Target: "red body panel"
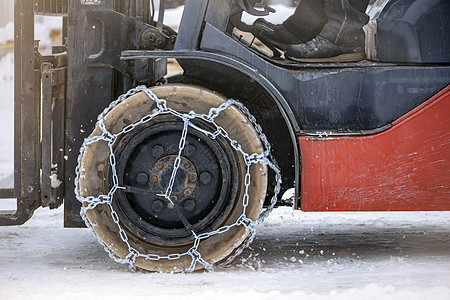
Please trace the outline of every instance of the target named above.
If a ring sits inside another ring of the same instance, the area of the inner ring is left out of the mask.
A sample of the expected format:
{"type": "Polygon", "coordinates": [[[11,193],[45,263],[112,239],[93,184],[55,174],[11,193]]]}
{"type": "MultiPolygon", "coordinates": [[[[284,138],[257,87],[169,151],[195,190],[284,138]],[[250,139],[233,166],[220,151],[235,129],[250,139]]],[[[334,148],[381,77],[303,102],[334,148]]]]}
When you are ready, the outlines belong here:
{"type": "Polygon", "coordinates": [[[450,210],[450,86],[407,115],[394,122],[389,130],[369,136],[345,137],[299,137],[302,163],[301,194],[301,209],[305,211],[382,211],[450,210]]]}

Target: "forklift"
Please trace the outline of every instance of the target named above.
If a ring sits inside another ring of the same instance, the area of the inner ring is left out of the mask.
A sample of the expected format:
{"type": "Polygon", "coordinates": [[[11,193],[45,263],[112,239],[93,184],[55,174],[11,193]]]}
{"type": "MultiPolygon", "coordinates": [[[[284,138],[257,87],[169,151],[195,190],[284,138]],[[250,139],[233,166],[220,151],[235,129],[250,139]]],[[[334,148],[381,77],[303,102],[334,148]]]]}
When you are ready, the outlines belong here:
{"type": "Polygon", "coordinates": [[[64,202],[64,227],[89,227],[112,258],[121,263],[151,271],[178,272],[212,268],[214,264],[230,261],[252,242],[257,227],[276,206],[288,205],[305,212],[344,211],[450,211],[450,2],[445,0],[379,0],[369,6],[368,13],[371,17],[366,29],[366,60],[354,63],[301,63],[286,59],[275,45],[256,45],[250,32],[269,30],[244,23],[243,14],[265,16],[275,11],[260,0],[187,0],[177,31],[164,24],[164,16],[172,1],[159,0],[158,11],[153,0],[16,0],[15,7],[14,189],[0,189],[0,199],[17,198],[17,211],[0,211],[0,226],[23,225],[38,207],[59,208],[64,202]],[[34,15],[59,16],[63,21],[63,45],[53,46],[51,55],[41,55],[34,34],[34,15]],[[167,71],[168,61],[174,60],[182,67],[182,73],[171,76],[167,71]],[[294,188],[294,196],[289,202],[279,196],[294,188]]]}

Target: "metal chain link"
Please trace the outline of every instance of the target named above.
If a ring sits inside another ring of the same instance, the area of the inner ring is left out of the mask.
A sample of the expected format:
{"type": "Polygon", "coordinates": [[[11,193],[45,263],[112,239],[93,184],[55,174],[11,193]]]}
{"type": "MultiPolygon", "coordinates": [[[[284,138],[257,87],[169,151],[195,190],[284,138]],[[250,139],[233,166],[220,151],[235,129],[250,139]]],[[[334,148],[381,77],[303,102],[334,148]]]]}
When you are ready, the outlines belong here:
{"type": "Polygon", "coordinates": [[[193,272],[198,263],[202,264],[205,269],[212,270],[212,265],[203,259],[199,249],[201,241],[215,235],[222,234],[237,226],[244,226],[248,233],[246,240],[231,254],[224,264],[229,263],[245,249],[254,239],[256,232],[256,226],[265,220],[275,206],[281,187],[282,180],[280,169],[271,153],[271,146],[256,119],[243,104],[236,100],[230,99],[216,108],[211,108],[208,114],[198,114],[192,111],[188,113],[181,113],[167,107],[166,101],[157,97],[152,91],[145,86],[138,86],[124,94],[110,104],[98,117],[96,126],[102,131],[102,135],[86,138],[81,147],[77,162],[75,182],[75,196],[83,205],[80,212],[82,218],[109,254],[116,262],[129,265],[131,270],[135,270],[136,259],[140,257],[149,260],[176,260],[189,255],[192,260],[190,265],[186,272],[193,272]],[[184,124],[183,130],[180,138],[177,157],[175,161],[168,187],[163,195],[159,195],[174,205],[170,198],[175,179],[181,160],[181,154],[185,146],[188,129],[198,130],[212,139],[221,136],[226,139],[235,150],[242,155],[247,167],[244,179],[244,194],[242,198],[243,213],[234,224],[223,226],[211,232],[197,234],[191,230],[194,238],[193,246],[186,253],[177,253],[164,256],[153,254],[143,254],[131,246],[127,234],[120,223],[119,216],[112,206],[113,196],[118,189],[125,189],[120,186],[116,168],[116,159],[113,146],[117,138],[133,130],[137,127],[150,121],[156,117],[164,114],[170,114],[183,120],[184,124]],[[89,196],[82,196],[79,186],[80,177],[82,169],[81,163],[83,154],[88,146],[101,141],[107,142],[110,152],[109,157],[112,173],[113,185],[107,195],[89,196]],[[226,109],[232,105],[236,107],[246,116],[253,126],[263,145],[264,149],[263,153],[247,153],[242,150],[242,146],[235,140],[234,141],[223,128],[216,124],[215,119],[226,109]],[[144,92],[156,105],[159,110],[145,116],[138,121],[125,127],[119,133],[111,133],[106,129],[105,118],[110,111],[126,99],[139,92],[144,92]],[[246,210],[251,200],[249,194],[251,182],[250,167],[258,163],[266,165],[274,171],[276,183],[270,205],[260,215],[258,219],[252,220],[246,216],[246,210]],[[110,251],[103,242],[96,234],[86,216],[86,212],[104,204],[108,205],[111,211],[111,216],[119,231],[120,238],[127,246],[129,253],[125,258],[120,258],[110,251]],[[211,124],[215,130],[212,132],[201,128],[192,123],[192,119],[201,119],[211,124]]]}

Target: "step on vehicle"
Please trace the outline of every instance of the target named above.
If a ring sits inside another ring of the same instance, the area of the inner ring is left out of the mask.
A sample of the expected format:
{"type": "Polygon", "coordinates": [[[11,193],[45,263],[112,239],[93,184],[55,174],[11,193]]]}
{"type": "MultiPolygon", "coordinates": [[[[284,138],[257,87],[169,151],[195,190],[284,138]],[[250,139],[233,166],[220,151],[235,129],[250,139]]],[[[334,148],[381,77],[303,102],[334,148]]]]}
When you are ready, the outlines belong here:
{"type": "Polygon", "coordinates": [[[17,211],[0,211],[0,226],[24,224],[38,207],[58,208],[64,201],[64,223],[66,227],[89,227],[117,262],[152,271],[194,271],[233,259],[253,240],[256,226],[265,219],[274,206],[290,205],[305,212],[336,211],[450,211],[450,3],[445,0],[405,0],[377,1],[368,8],[372,19],[367,26],[366,60],[356,63],[300,63],[285,59],[275,45],[257,46],[248,32],[255,29],[242,21],[243,12],[262,17],[274,11],[259,0],[187,0],[177,31],[164,24],[164,16],[173,1],[160,0],[157,14],[153,0],[16,0],[15,5],[15,188],[0,190],[0,198],[17,198],[17,211]],[[34,38],[34,15],[60,16],[63,20],[63,45],[53,47],[53,55],[42,55],[34,38]],[[167,64],[174,59],[181,65],[182,74],[168,75],[167,64]],[[280,196],[292,187],[295,191],[292,201],[282,200],[280,196]]]}

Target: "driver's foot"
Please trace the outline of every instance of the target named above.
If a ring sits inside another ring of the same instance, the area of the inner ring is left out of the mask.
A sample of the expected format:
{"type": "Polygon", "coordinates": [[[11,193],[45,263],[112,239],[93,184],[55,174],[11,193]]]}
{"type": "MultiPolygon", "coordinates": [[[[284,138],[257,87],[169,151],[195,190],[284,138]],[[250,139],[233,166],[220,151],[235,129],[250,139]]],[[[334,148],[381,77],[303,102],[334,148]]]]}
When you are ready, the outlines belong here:
{"type": "Polygon", "coordinates": [[[285,57],[289,59],[301,62],[357,62],[365,59],[365,51],[364,46],[360,47],[350,46],[351,47],[337,45],[319,35],[317,37],[308,42],[294,45],[290,45],[286,48],[285,57]]]}
{"type": "Polygon", "coordinates": [[[253,24],[255,29],[253,33],[258,38],[263,42],[267,42],[279,48],[279,49],[286,50],[287,46],[291,44],[298,44],[306,42],[299,38],[293,33],[283,24],[273,24],[269,22],[262,18],[258,18],[253,24]],[[266,28],[266,30],[263,29],[266,28]]]}

